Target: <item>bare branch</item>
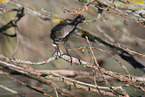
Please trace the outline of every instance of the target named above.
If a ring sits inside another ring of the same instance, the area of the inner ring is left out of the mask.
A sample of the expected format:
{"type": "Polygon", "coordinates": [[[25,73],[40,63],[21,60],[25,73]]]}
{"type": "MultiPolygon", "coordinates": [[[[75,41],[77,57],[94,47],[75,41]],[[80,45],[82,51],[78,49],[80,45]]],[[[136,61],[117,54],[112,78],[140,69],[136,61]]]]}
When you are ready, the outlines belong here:
{"type": "Polygon", "coordinates": [[[0,87],[14,94],[18,94],[18,92],[11,89],[2,85],[0,85],[0,87]]]}

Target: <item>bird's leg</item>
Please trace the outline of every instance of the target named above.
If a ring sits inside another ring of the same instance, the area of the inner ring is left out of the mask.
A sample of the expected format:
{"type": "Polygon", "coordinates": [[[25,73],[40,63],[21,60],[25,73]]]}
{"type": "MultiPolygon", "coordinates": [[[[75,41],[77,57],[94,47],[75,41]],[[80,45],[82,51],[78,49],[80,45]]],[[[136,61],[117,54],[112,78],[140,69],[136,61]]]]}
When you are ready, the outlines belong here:
{"type": "Polygon", "coordinates": [[[54,42],[53,45],[55,49],[54,53],[51,55],[55,56],[54,55],[56,56],[56,60],[58,56],[61,56],[61,52],[59,48],[59,44],[58,44],[54,42]],[[56,53],[56,55],[54,54],[56,53]]]}
{"type": "Polygon", "coordinates": [[[64,46],[67,54],[70,58],[71,61],[70,62],[72,66],[72,58],[67,49],[66,42],[64,42],[64,46]]]}

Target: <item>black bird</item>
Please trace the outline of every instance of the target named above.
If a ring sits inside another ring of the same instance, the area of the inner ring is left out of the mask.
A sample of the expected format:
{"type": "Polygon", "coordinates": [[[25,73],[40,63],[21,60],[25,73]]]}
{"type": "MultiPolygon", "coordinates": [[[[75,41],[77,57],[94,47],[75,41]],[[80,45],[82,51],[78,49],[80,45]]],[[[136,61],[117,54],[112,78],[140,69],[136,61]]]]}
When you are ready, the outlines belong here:
{"type": "Polygon", "coordinates": [[[64,46],[66,50],[66,51],[68,55],[68,52],[66,48],[66,42],[69,38],[70,36],[74,31],[79,23],[81,23],[85,22],[85,17],[81,15],[78,15],[76,18],[69,23],[65,21],[62,22],[58,24],[54,27],[52,28],[50,37],[53,41],[53,44],[57,45],[56,49],[54,53],[57,51],[57,55],[59,51],[60,52],[58,44],[58,42],[60,42],[64,41],[64,46]]]}

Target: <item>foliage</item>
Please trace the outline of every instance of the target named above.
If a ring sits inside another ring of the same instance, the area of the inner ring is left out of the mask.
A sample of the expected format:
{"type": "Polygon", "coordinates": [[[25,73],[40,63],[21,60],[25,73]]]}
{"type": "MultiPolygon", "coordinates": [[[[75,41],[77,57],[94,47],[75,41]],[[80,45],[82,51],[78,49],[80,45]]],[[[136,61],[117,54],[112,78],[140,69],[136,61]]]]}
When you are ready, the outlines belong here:
{"type": "Polygon", "coordinates": [[[9,91],[12,95],[30,96],[34,94],[37,97],[43,96],[63,96],[89,97],[100,96],[123,96],[127,97],[132,96],[143,96],[145,91],[145,82],[144,78],[145,68],[145,44],[144,35],[145,19],[144,13],[145,7],[143,0],[34,0],[0,0],[1,5],[0,10],[0,55],[0,68],[1,72],[0,79],[1,83],[0,87],[4,90],[0,96],[7,95],[5,91],[9,91]],[[51,28],[63,21],[70,22],[79,14],[83,15],[86,19],[86,23],[79,24],[76,29],[70,37],[67,43],[68,51],[70,55],[66,54],[66,52],[63,43],[59,43],[60,52],[53,54],[54,50],[55,50],[52,44],[53,42],[50,38],[51,28]],[[18,87],[14,82],[9,82],[9,78],[10,78],[23,86],[18,87]],[[12,85],[9,88],[8,84],[12,85]]]}

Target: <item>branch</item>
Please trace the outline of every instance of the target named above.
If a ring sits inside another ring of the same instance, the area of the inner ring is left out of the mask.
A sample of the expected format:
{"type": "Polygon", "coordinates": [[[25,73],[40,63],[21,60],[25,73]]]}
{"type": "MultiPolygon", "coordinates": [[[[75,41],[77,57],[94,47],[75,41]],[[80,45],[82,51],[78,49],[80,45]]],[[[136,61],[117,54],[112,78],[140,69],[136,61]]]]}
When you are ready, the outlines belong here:
{"type": "Polygon", "coordinates": [[[87,36],[90,41],[94,43],[98,43],[97,42],[101,43],[107,47],[108,47],[115,52],[124,60],[131,64],[134,68],[138,68],[139,69],[145,73],[145,66],[143,65],[134,58],[130,53],[131,52],[127,52],[129,51],[121,47],[115,45],[97,36],[92,35],[90,32],[83,30],[83,32],[80,32],[76,30],[76,33],[75,34],[83,38],[85,38],[87,36]]]}
{"type": "Polygon", "coordinates": [[[43,93],[43,89],[29,85],[17,79],[16,79],[6,72],[4,71],[3,70],[4,74],[5,74],[10,78],[23,85],[27,87],[40,93],[46,96],[52,97],[52,96],[44,92],[43,93]]]}
{"type": "Polygon", "coordinates": [[[18,92],[11,89],[2,85],[0,85],[0,87],[12,93],[17,94],[18,94],[18,92]]]}
{"type": "Polygon", "coordinates": [[[50,20],[52,16],[53,17],[58,18],[59,19],[63,19],[61,18],[60,18],[56,15],[51,12],[47,12],[43,10],[45,9],[42,9],[42,11],[40,11],[27,5],[23,4],[23,3],[16,0],[11,0],[10,4],[11,3],[12,3],[16,5],[17,6],[21,6],[25,7],[25,13],[33,16],[36,16],[44,20],[50,20]]]}
{"type": "Polygon", "coordinates": [[[35,72],[34,69],[30,68],[24,68],[27,67],[23,64],[24,65],[18,64],[11,64],[14,62],[11,62],[8,58],[4,58],[4,57],[1,59],[6,60],[4,61],[2,61],[0,58],[0,65],[7,69],[9,69],[13,71],[19,72],[21,74],[33,79],[38,80],[38,81],[50,86],[50,87],[54,88],[54,87],[58,90],[62,92],[63,92],[64,95],[71,96],[69,95],[73,96],[77,95],[72,92],[68,91],[68,90],[61,87],[50,80],[46,80],[45,78],[41,76],[41,73],[35,72]],[[7,61],[8,62],[4,62],[6,61],[7,61]]]}
{"type": "Polygon", "coordinates": [[[108,91],[109,87],[104,87],[98,86],[96,87],[96,85],[94,85],[82,82],[72,79],[65,77],[56,73],[51,73],[51,75],[46,75],[45,78],[47,79],[51,79],[57,81],[67,83],[65,84],[70,85],[80,89],[85,89],[83,90],[95,92],[99,94],[99,92],[102,92],[100,93],[104,95],[115,96],[113,93],[104,91],[105,90],[100,90],[101,89],[107,89],[108,91]],[[98,90],[97,87],[100,89],[98,90]]]}
{"type": "MultiPolygon", "coordinates": [[[[16,65],[12,64],[11,65],[11,61],[13,64],[13,61],[9,60],[9,58],[3,56],[3,58],[1,55],[0,60],[0,62],[1,66],[10,68],[11,69],[18,72],[23,74],[27,76],[28,77],[35,79],[50,86],[54,88],[54,87],[58,90],[59,90],[68,95],[74,95],[74,94],[69,92],[68,90],[64,89],[61,87],[60,87],[51,81],[53,79],[55,81],[61,80],[62,81],[67,81],[64,83],[68,84],[70,84],[74,86],[74,85],[73,81],[77,84],[79,84],[83,82],[76,81],[72,79],[67,78],[56,74],[57,73],[52,73],[45,77],[46,76],[41,73],[37,72],[36,72],[32,69],[27,68],[26,70],[24,65],[25,64],[18,66],[20,63],[18,65],[18,62],[16,67],[16,65]],[[70,82],[70,80],[73,84],[69,83],[68,82],[68,81],[70,82]],[[58,77],[60,78],[56,78],[56,76],[58,77]],[[67,79],[67,80],[63,80],[63,79],[67,79]],[[6,61],[8,62],[3,62],[6,61]],[[24,67],[22,67],[23,65],[24,67]],[[49,79],[46,79],[47,78],[49,79]]],[[[145,91],[142,87],[144,87],[145,85],[145,83],[141,82],[137,82],[137,80],[133,77],[128,77],[128,75],[125,75],[118,73],[106,70],[106,69],[100,67],[101,72],[106,75],[108,75],[122,82],[133,84],[135,86],[144,90],[145,91]]],[[[95,69],[96,72],[98,72],[98,68],[96,66],[88,64],[87,62],[80,60],[79,60],[76,58],[72,57],[72,62],[75,64],[79,64],[85,67],[95,69]]],[[[65,55],[61,55],[63,56],[59,57],[69,62],[71,61],[70,56],[65,55]]],[[[81,87],[86,90],[87,89],[89,89],[90,85],[89,87],[85,82],[85,87],[83,83],[82,85],[84,86],[80,86],[77,88],[81,88],[81,87]],[[88,87],[88,88],[84,88],[87,87],[88,87]]],[[[102,93],[106,95],[113,95],[110,91],[109,94],[101,90],[101,94],[102,93]]],[[[98,91],[97,89],[93,90],[91,91],[98,91]]],[[[96,88],[95,84],[94,87],[96,88]]]]}
{"type": "MultiPolygon", "coordinates": [[[[131,83],[129,82],[134,83],[135,80],[136,84],[140,85],[144,84],[142,85],[145,85],[145,83],[140,82],[136,82],[138,81],[133,77],[131,80],[128,76],[129,75],[124,75],[120,73],[118,73],[111,71],[105,69],[100,67],[102,69],[103,73],[112,77],[121,81],[131,83]]],[[[24,70],[24,68],[20,67],[15,66],[17,65],[8,64],[7,62],[12,62],[14,64],[23,64],[23,65],[20,66],[24,66],[24,65],[23,60],[21,61],[18,62],[20,63],[14,63],[13,60],[10,59],[2,55],[0,55],[0,63],[2,64],[6,64],[6,66],[11,67],[18,69],[20,69],[24,70]],[[6,62],[4,62],[5,60],[6,62]],[[2,60],[4,61],[1,61],[2,60]]],[[[97,68],[95,66],[91,65],[85,61],[81,60],[76,59],[78,58],[72,57],[72,60],[74,64],[78,65],[82,65],[84,67],[93,68],[97,70],[97,68]]],[[[60,58],[68,62],[71,62],[70,56],[66,55],[62,55],[61,57],[60,55],[60,58]]],[[[47,60],[49,60],[54,58],[55,59],[54,57],[51,58],[47,60]]],[[[34,62],[28,61],[30,63],[32,63],[34,62]]],[[[42,62],[43,63],[38,65],[41,65],[45,63],[42,62]]],[[[15,60],[20,60],[21,59],[17,59],[15,60]]],[[[35,62],[38,63],[42,63],[40,62],[35,62]]],[[[18,61],[14,61],[16,62],[18,61]]],[[[28,64],[30,65],[32,64],[28,64]]]]}
{"type": "Polygon", "coordinates": [[[145,17],[143,17],[145,7],[141,6],[134,5],[129,3],[130,4],[125,4],[116,0],[114,0],[118,2],[115,2],[113,3],[109,0],[94,0],[97,2],[93,2],[96,4],[95,6],[101,9],[109,12],[110,13],[115,14],[113,15],[118,15],[131,20],[136,21],[134,22],[138,23],[143,27],[145,27],[144,25],[144,21],[145,17]],[[124,14],[121,10],[121,8],[124,12],[125,11],[128,13],[130,13],[128,14],[124,14]],[[104,7],[102,7],[101,7],[97,5],[100,4],[104,7]],[[105,7],[108,7],[106,8],[102,8],[105,7]],[[132,15],[128,15],[130,14],[131,14],[132,15]],[[135,17],[137,18],[134,18],[135,17]]]}
{"type": "Polygon", "coordinates": [[[7,36],[12,37],[16,37],[17,33],[16,33],[12,35],[8,34],[3,31],[5,31],[12,27],[17,27],[17,22],[21,20],[20,19],[24,16],[24,7],[16,9],[12,9],[12,11],[17,11],[17,14],[14,19],[13,19],[8,23],[2,27],[0,29],[0,33],[7,36]]]}
{"type": "MultiPolygon", "coordinates": [[[[108,75],[122,82],[130,83],[135,84],[139,86],[145,86],[145,83],[141,82],[139,82],[133,77],[130,78],[128,75],[123,75],[125,74],[118,73],[111,71],[105,69],[100,67],[100,68],[103,73],[103,74],[108,75]]],[[[96,73],[98,71],[97,67],[93,65],[91,65],[84,61],[80,60],[79,60],[76,58],[72,57],[72,59],[73,63],[77,65],[81,65],[85,67],[92,68],[96,70],[96,73]]],[[[68,62],[71,62],[70,57],[66,55],[64,55],[60,57],[62,58],[62,59],[68,62]]]]}

